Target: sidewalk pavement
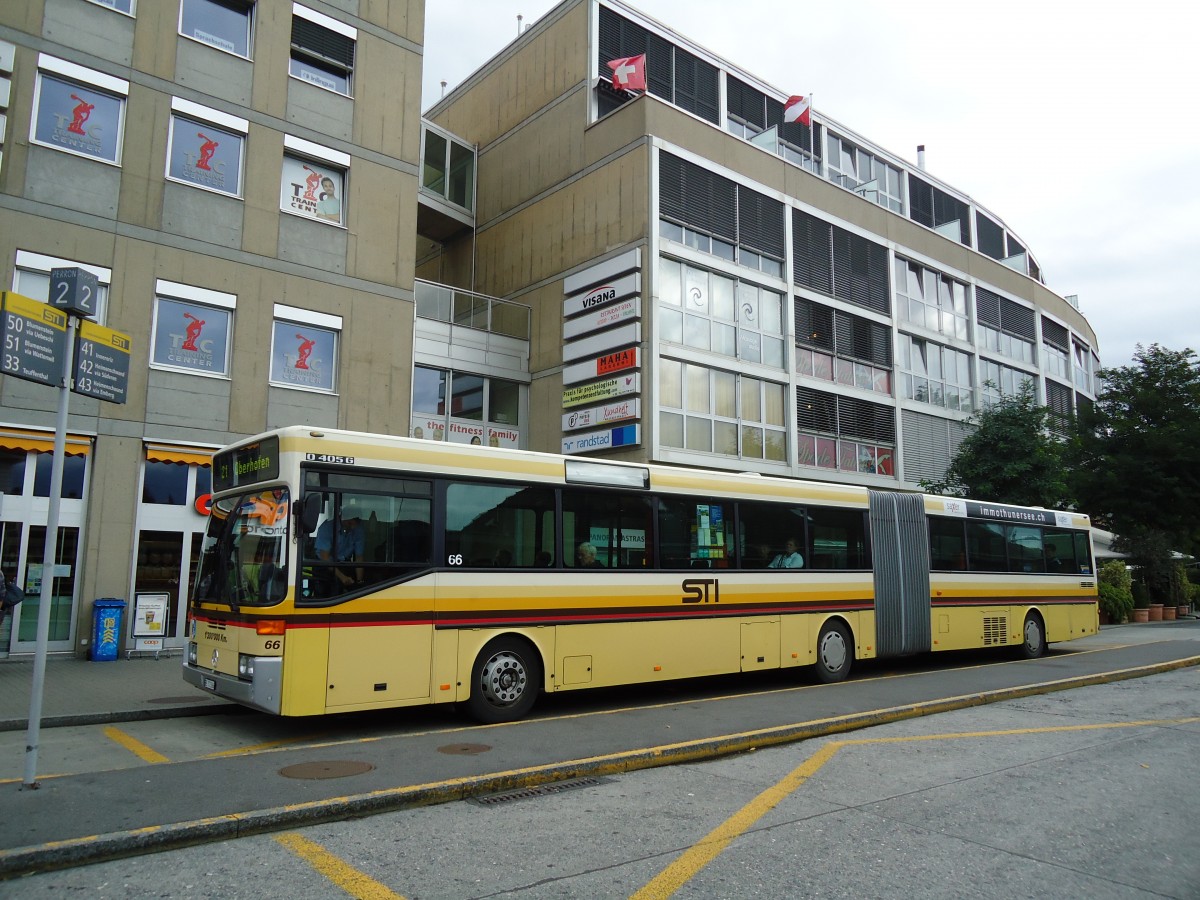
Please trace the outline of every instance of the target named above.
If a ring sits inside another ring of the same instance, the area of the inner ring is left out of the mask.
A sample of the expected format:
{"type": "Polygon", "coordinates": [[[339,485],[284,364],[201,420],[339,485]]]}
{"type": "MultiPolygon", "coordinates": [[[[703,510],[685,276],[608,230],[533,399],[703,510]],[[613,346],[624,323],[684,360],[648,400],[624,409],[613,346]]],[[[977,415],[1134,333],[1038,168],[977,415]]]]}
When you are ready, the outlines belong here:
{"type": "MultiPolygon", "coordinates": [[[[237,705],[210,696],[184,682],[181,674],[182,656],[124,658],[108,661],[90,661],[70,656],[49,656],[46,661],[43,691],[41,727],[50,727],[163,718],[226,712],[237,705]]],[[[28,726],[34,668],[33,657],[0,660],[0,731],[25,730],[28,726]]]]}

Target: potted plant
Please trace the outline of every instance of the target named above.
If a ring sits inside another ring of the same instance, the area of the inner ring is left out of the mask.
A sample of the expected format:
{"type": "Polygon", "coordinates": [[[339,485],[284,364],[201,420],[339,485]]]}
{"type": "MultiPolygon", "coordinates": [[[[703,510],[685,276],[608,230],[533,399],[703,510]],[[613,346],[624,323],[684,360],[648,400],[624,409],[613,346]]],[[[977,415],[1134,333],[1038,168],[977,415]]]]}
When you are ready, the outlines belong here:
{"type": "Polygon", "coordinates": [[[1132,590],[1132,579],[1125,565],[1121,560],[1113,559],[1103,564],[1099,573],[1099,607],[1103,624],[1121,624],[1128,620],[1134,610],[1134,598],[1132,590]]]}
{"type": "Polygon", "coordinates": [[[1134,605],[1132,620],[1134,622],[1148,622],[1150,599],[1148,586],[1141,582],[1132,583],[1131,589],[1134,605]]]}

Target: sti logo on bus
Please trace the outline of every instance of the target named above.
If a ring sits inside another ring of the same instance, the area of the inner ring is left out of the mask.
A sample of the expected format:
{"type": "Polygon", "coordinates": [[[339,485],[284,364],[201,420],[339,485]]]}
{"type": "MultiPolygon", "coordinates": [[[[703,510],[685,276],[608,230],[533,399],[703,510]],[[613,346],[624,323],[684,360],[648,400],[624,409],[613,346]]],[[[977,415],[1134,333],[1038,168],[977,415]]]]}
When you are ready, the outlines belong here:
{"type": "Polygon", "coordinates": [[[683,591],[682,602],[686,604],[697,603],[719,603],[719,584],[717,579],[684,579],[681,586],[683,591]]]}

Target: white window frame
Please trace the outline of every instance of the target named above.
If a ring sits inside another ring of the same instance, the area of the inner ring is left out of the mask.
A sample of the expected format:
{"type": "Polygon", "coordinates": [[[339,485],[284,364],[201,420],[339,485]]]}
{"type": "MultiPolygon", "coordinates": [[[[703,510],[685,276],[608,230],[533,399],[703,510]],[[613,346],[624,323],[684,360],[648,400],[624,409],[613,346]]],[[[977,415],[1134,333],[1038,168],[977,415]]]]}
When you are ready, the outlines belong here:
{"type": "Polygon", "coordinates": [[[290,44],[289,64],[288,68],[290,77],[342,96],[353,97],[355,66],[357,62],[357,45],[358,29],[297,3],[293,3],[293,16],[304,19],[321,28],[347,38],[355,44],[355,64],[347,68],[343,64],[321,55],[310,49],[290,44]],[[333,68],[344,72],[346,83],[346,91],[324,85],[317,81],[307,78],[292,71],[292,62],[299,62],[302,66],[306,60],[311,60],[310,65],[316,69],[333,68]],[[297,60],[297,53],[301,58],[297,60]]]}
{"type": "MultiPolygon", "coordinates": [[[[246,2],[246,54],[239,53],[236,49],[229,49],[218,44],[195,36],[184,31],[184,7],[190,2],[198,2],[209,3],[211,0],[180,0],[179,9],[178,31],[179,35],[187,39],[238,58],[250,60],[255,36],[254,22],[255,2],[246,2]]],[[[213,0],[210,5],[220,6],[225,5],[213,0]]]]}
{"type": "Polygon", "coordinates": [[[230,380],[232,373],[232,349],[237,301],[236,295],[157,278],[150,335],[150,346],[148,350],[149,368],[157,370],[176,372],[203,377],[230,380]],[[229,311],[229,325],[226,336],[225,361],[225,370],[209,372],[185,366],[177,366],[154,361],[154,341],[157,334],[159,314],[159,300],[164,300],[190,303],[215,309],[229,311]]]}
{"type": "Polygon", "coordinates": [[[169,130],[165,178],[172,182],[242,200],[244,194],[245,155],[248,132],[248,120],[221,112],[181,98],[173,97],[171,106],[172,112],[169,130]],[[174,147],[176,123],[185,121],[200,127],[215,126],[227,132],[238,134],[241,139],[238,156],[237,192],[233,192],[176,177],[171,174],[171,164],[174,147]]]}
{"type": "Polygon", "coordinates": [[[340,221],[334,222],[290,208],[284,202],[284,185],[281,167],[280,209],[283,213],[334,227],[346,229],[348,216],[348,190],[351,156],[346,153],[290,135],[285,134],[283,161],[292,160],[302,164],[310,161],[322,166],[338,170],[341,176],[340,221]]]}
{"type": "Polygon", "coordinates": [[[269,384],[274,387],[332,395],[337,395],[339,384],[338,372],[342,350],[343,330],[343,317],[276,303],[273,306],[273,313],[271,325],[271,342],[268,377],[269,384]],[[286,323],[312,326],[335,333],[334,357],[330,364],[332,368],[331,387],[311,387],[275,380],[273,376],[275,351],[275,326],[279,323],[286,323]]]}
{"type": "Polygon", "coordinates": [[[129,81],[42,53],[39,56],[29,134],[29,143],[104,164],[120,167],[123,153],[123,140],[127,111],[129,88],[129,81]],[[115,158],[110,159],[40,140],[36,136],[42,98],[42,84],[45,74],[56,80],[78,84],[85,89],[99,92],[119,100],[119,105],[115,158]]]}
{"type": "Polygon", "coordinates": [[[18,286],[18,280],[21,270],[47,277],[47,294],[49,289],[49,278],[52,269],[78,267],[96,275],[101,290],[98,292],[96,316],[92,317],[97,324],[105,324],[112,277],[112,269],[23,250],[17,250],[13,275],[13,292],[21,293],[18,286]]]}

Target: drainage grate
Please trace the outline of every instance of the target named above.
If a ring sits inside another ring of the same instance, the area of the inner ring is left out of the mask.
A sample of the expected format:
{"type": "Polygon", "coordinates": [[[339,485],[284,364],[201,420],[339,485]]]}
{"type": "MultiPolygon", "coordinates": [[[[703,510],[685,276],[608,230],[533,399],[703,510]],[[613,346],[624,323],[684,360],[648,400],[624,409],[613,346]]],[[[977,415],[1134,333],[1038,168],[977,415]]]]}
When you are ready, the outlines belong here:
{"type": "Polygon", "coordinates": [[[469,798],[472,803],[483,806],[495,806],[509,802],[553,795],[573,790],[595,786],[611,782],[612,778],[594,777],[587,776],[526,788],[521,788],[489,795],[469,798]]]}

